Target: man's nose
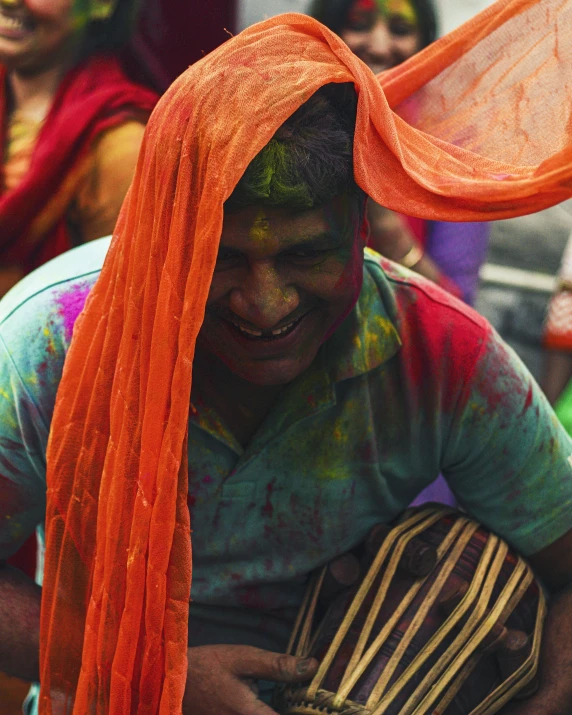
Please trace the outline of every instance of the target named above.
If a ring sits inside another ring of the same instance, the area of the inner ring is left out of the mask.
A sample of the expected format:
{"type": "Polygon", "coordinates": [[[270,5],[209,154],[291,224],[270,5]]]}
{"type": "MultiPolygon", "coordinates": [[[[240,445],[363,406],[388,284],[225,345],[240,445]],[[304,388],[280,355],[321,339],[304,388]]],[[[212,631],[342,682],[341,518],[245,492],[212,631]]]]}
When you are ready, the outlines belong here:
{"type": "Polygon", "coordinates": [[[255,263],[250,266],[248,274],[240,286],[233,288],[230,293],[229,306],[233,313],[244,320],[249,322],[260,329],[270,329],[276,326],[299,306],[299,298],[297,290],[292,286],[287,284],[273,265],[268,263],[255,263]]]}

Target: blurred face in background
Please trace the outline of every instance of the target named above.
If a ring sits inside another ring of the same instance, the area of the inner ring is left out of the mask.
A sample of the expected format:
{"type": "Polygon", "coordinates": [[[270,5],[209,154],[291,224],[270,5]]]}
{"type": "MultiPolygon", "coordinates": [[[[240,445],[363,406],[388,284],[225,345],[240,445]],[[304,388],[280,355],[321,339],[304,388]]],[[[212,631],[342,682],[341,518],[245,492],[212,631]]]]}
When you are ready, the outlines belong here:
{"type": "Polygon", "coordinates": [[[74,58],[90,18],[90,3],[84,0],[0,0],[0,63],[4,64],[10,71],[33,74],[59,64],[66,64],[74,58]]]}
{"type": "Polygon", "coordinates": [[[373,70],[376,74],[401,63],[416,53],[421,48],[421,37],[416,9],[409,0],[354,0],[349,9],[345,24],[340,35],[353,52],[373,70]]]}

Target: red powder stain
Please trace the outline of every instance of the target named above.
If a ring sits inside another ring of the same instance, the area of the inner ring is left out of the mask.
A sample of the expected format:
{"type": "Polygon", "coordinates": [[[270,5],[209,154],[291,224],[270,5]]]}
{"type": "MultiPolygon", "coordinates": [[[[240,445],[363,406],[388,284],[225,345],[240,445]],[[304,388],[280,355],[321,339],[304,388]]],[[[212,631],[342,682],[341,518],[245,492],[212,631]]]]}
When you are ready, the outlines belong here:
{"type": "Polygon", "coordinates": [[[207,475],[203,478],[202,482],[205,484],[211,484],[213,481],[212,477],[209,475],[207,475]]]}
{"type": "Polygon", "coordinates": [[[84,283],[80,283],[74,285],[70,288],[58,294],[56,298],[59,308],[58,312],[62,318],[65,332],[65,336],[67,340],[71,339],[73,332],[73,328],[78,317],[83,309],[88,295],[91,289],[91,285],[84,283]]]}
{"type": "Polygon", "coordinates": [[[274,508],[271,500],[275,485],[276,479],[275,477],[272,481],[267,484],[266,489],[266,501],[262,509],[262,515],[270,518],[273,516],[274,508]]]}
{"type": "Polygon", "coordinates": [[[533,394],[532,385],[530,385],[528,391],[521,415],[521,416],[525,414],[532,404],[533,394]]]}

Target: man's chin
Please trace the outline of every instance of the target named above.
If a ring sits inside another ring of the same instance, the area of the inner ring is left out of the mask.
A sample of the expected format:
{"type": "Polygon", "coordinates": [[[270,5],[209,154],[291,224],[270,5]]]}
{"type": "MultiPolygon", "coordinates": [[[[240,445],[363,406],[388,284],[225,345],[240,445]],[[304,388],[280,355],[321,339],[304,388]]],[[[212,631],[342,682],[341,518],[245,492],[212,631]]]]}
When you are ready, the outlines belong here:
{"type": "Polygon", "coordinates": [[[236,375],[242,379],[250,383],[259,387],[282,387],[287,385],[296,379],[300,374],[306,370],[312,361],[307,359],[303,361],[298,361],[289,359],[275,360],[259,361],[238,365],[234,362],[231,366],[228,362],[227,367],[236,375]]]}

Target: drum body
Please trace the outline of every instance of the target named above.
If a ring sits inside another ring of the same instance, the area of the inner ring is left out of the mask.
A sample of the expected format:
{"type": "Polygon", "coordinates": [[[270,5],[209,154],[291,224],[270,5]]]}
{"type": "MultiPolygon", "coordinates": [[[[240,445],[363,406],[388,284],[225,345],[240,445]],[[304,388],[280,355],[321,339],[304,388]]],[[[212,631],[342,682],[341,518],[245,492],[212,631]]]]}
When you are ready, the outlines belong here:
{"type": "Polygon", "coordinates": [[[535,683],[543,622],[546,610],[544,596],[528,565],[500,539],[466,516],[441,506],[427,505],[407,512],[395,527],[378,530],[366,556],[368,571],[360,584],[338,596],[322,614],[319,602],[325,572],[315,576],[300,612],[291,643],[291,651],[300,656],[315,656],[322,664],[310,686],[290,686],[278,691],[276,706],[281,715],[307,715],[319,713],[341,713],[345,715],[487,715],[498,712],[511,698],[530,695],[535,683]]]}

